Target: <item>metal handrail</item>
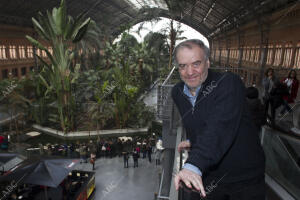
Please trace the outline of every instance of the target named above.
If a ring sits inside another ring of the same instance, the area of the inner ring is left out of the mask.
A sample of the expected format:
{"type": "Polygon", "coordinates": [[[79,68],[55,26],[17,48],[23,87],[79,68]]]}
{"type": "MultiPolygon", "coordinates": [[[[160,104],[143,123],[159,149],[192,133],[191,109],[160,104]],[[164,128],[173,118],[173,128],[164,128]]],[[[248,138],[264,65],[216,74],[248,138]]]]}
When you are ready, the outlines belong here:
{"type": "MultiPolygon", "coordinates": [[[[163,169],[160,182],[159,193],[158,191],[157,199],[167,199],[176,200],[180,200],[180,199],[179,195],[183,193],[179,190],[179,194],[175,189],[175,187],[173,181],[174,178],[172,178],[172,183],[171,183],[169,196],[163,196],[161,195],[162,185],[164,177],[164,171],[163,169]]],[[[182,168],[183,158],[183,154],[182,152],[178,154],[176,147],[175,149],[176,152],[175,152],[173,168],[173,172],[176,171],[181,170],[182,168]],[[178,166],[178,162],[177,158],[179,157],[179,169],[178,166]]],[[[183,136],[183,129],[182,127],[178,127],[177,132],[177,144],[176,146],[181,142],[184,137],[183,136]]]]}
{"type": "Polygon", "coordinates": [[[166,85],[166,84],[172,75],[176,67],[174,66],[172,69],[163,83],[162,86],[166,85]]]}

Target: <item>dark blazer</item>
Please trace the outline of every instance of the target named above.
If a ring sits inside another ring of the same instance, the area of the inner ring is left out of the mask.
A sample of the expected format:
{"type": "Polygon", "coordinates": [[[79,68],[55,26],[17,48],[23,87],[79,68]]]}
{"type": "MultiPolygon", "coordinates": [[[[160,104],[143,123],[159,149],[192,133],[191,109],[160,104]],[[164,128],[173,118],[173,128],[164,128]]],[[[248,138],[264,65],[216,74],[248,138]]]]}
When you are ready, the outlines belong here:
{"type": "Polygon", "coordinates": [[[258,178],[264,176],[265,159],[264,154],[259,141],[257,130],[252,120],[248,107],[245,95],[245,89],[244,85],[239,77],[231,73],[220,73],[209,70],[207,79],[202,85],[194,109],[187,96],[183,92],[184,83],[180,82],[172,88],[172,98],[177,106],[182,118],[183,125],[187,133],[187,137],[191,143],[191,149],[186,162],[195,165],[202,171],[204,182],[211,181],[217,181],[224,176],[221,183],[228,183],[258,178]]]}

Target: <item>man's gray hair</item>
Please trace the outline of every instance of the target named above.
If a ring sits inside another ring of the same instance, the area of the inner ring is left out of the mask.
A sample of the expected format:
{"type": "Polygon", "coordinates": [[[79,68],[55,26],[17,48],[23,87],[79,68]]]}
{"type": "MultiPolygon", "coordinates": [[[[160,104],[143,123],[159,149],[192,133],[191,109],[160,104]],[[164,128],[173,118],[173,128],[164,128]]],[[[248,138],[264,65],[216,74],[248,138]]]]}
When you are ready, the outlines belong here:
{"type": "Polygon", "coordinates": [[[186,40],[178,44],[175,48],[173,54],[173,62],[177,67],[178,63],[177,58],[177,54],[178,50],[184,47],[187,48],[191,49],[194,47],[192,46],[197,46],[202,49],[203,49],[206,59],[206,60],[209,59],[210,55],[210,51],[208,47],[202,41],[198,39],[188,39],[190,40],[186,40]]]}

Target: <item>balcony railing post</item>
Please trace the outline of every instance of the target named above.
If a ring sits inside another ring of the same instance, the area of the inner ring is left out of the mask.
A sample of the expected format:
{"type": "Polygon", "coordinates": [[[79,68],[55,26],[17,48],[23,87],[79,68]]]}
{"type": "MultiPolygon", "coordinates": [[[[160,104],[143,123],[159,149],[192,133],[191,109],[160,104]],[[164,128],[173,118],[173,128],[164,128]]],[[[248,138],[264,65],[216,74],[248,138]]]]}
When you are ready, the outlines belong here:
{"type": "Polygon", "coordinates": [[[158,198],[158,194],[156,193],[154,193],[154,200],[158,200],[157,196],[158,198]]]}

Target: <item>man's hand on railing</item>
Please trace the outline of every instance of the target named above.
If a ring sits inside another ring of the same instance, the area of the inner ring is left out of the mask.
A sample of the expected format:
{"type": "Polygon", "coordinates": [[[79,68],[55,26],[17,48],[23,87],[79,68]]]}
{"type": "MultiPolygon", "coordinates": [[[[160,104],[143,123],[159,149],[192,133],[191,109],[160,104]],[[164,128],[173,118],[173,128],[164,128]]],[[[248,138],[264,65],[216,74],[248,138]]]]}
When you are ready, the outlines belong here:
{"type": "Polygon", "coordinates": [[[201,176],[187,169],[182,169],[175,177],[174,181],[176,190],[178,190],[180,186],[180,182],[182,181],[186,186],[192,190],[195,190],[200,192],[202,197],[205,197],[206,195],[203,184],[201,176]]]}
{"type": "Polygon", "coordinates": [[[180,142],[177,148],[179,152],[183,151],[184,150],[189,150],[190,146],[191,148],[191,143],[187,140],[188,141],[184,141],[180,142]]]}

